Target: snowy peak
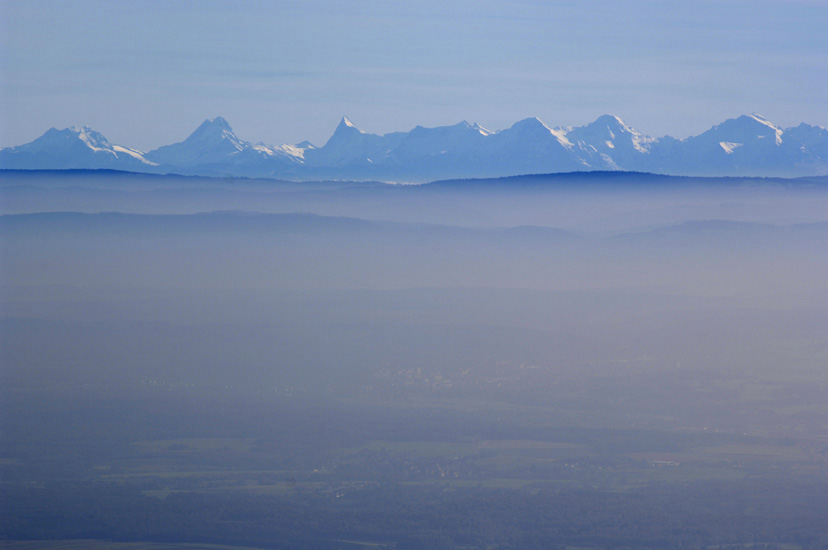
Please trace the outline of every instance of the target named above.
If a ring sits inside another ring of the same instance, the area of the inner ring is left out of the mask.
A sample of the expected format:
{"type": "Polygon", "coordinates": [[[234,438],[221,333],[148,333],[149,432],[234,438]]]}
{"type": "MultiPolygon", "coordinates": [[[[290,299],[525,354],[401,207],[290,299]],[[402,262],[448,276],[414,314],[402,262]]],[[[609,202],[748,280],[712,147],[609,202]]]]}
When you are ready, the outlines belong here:
{"type": "Polygon", "coordinates": [[[217,118],[205,120],[185,141],[194,140],[200,140],[213,138],[222,139],[229,139],[236,136],[229,124],[223,117],[215,117],[217,118]]]}
{"type": "Polygon", "coordinates": [[[612,140],[623,139],[628,139],[633,144],[634,148],[642,152],[646,152],[646,146],[647,138],[637,131],[629,126],[622,120],[618,117],[613,115],[603,115],[597,119],[592,124],[597,130],[605,132],[608,139],[612,140]]]}
{"type": "Polygon", "coordinates": [[[212,119],[205,120],[186,140],[159,148],[147,154],[148,158],[160,164],[175,168],[179,173],[212,175],[273,176],[292,169],[303,162],[304,149],[289,145],[273,146],[262,143],[254,144],[239,138],[225,119],[220,116],[212,119]]]}
{"type": "Polygon", "coordinates": [[[207,132],[226,131],[232,133],[232,129],[227,121],[223,117],[219,116],[213,119],[207,119],[197,128],[193,134],[197,134],[207,132]]]}
{"type": "Polygon", "coordinates": [[[485,135],[465,121],[453,125],[430,128],[418,126],[406,133],[398,136],[393,134],[386,136],[388,144],[393,150],[389,151],[389,157],[400,163],[415,163],[424,159],[447,165],[457,161],[457,157],[465,155],[479,148],[485,135]],[[392,140],[399,140],[397,145],[392,140]],[[444,157],[437,162],[437,157],[444,157]]]}
{"type": "Polygon", "coordinates": [[[761,139],[767,139],[779,146],[782,142],[783,130],[760,115],[744,115],[734,119],[729,119],[693,139],[709,137],[716,140],[737,143],[744,143],[761,139]]]}
{"type": "Polygon", "coordinates": [[[109,141],[101,134],[88,126],[84,125],[79,130],[74,127],[71,127],[67,130],[76,134],[78,139],[87,144],[90,148],[97,149],[107,149],[111,148],[109,141]]]}
{"type": "Polygon", "coordinates": [[[567,138],[565,131],[557,129],[552,129],[537,117],[530,117],[517,122],[511,127],[497,135],[509,134],[526,138],[548,139],[550,137],[563,146],[570,148],[571,144],[567,138]]]}
{"type": "Polygon", "coordinates": [[[763,116],[755,113],[751,115],[746,115],[738,118],[741,119],[752,119],[752,120],[768,127],[775,131],[782,129],[776,125],[771,122],[763,116]]]}
{"type": "Polygon", "coordinates": [[[73,126],[62,130],[52,128],[39,138],[29,144],[19,147],[26,147],[32,150],[43,150],[54,147],[59,148],[63,147],[80,146],[95,150],[112,150],[110,142],[103,135],[87,126],[79,128],[73,126]]]}
{"type": "Polygon", "coordinates": [[[816,158],[794,139],[789,138],[781,128],[760,115],[755,114],[729,119],[701,134],[678,142],[675,151],[669,156],[665,155],[665,160],[672,160],[676,168],[689,175],[735,175],[758,176],[782,176],[792,174],[818,173],[825,168],[825,159],[816,158]]]}
{"type": "Polygon", "coordinates": [[[199,142],[197,143],[226,141],[230,143],[239,151],[243,149],[249,144],[236,136],[228,122],[223,117],[217,117],[211,120],[206,119],[184,142],[199,142]]]}
{"type": "Polygon", "coordinates": [[[211,120],[205,120],[185,141],[161,147],[148,153],[147,157],[156,162],[176,166],[190,166],[204,164],[213,164],[245,150],[254,148],[251,144],[238,138],[234,133],[228,122],[223,117],[217,117],[211,120]]]}
{"type": "Polygon", "coordinates": [[[347,117],[343,117],[333,134],[323,147],[306,151],[306,159],[313,164],[320,166],[361,165],[372,164],[377,160],[386,156],[388,151],[396,142],[396,138],[393,134],[382,136],[361,131],[347,117]]]}
{"type": "Polygon", "coordinates": [[[591,125],[594,126],[598,126],[606,128],[612,131],[632,133],[632,130],[618,117],[614,115],[606,114],[596,119],[591,125]]]}
{"type": "Polygon", "coordinates": [[[98,168],[146,169],[154,164],[145,158],[140,151],[112,144],[100,133],[87,126],[79,128],[73,126],[62,130],[52,128],[31,143],[0,150],[0,167],[5,168],[32,169],[42,168],[51,169],[98,168]]]}
{"type": "Polygon", "coordinates": [[[513,124],[508,130],[514,131],[525,132],[552,133],[551,129],[537,117],[528,117],[530,118],[523,119],[513,124]]]}
{"type": "Polygon", "coordinates": [[[347,116],[343,117],[332,135],[323,147],[317,150],[321,151],[326,148],[337,147],[344,143],[354,141],[360,143],[364,141],[367,136],[379,137],[372,134],[368,134],[358,129],[354,124],[347,116]]]}
{"type": "Polygon", "coordinates": [[[343,116],[343,117],[340,122],[339,126],[342,127],[353,128],[358,130],[351,120],[346,116],[343,116]]]}
{"type": "Polygon", "coordinates": [[[646,160],[642,157],[650,153],[654,140],[642,134],[629,126],[618,117],[614,115],[607,114],[601,116],[591,123],[581,127],[569,129],[566,134],[568,139],[576,144],[587,162],[594,168],[614,170],[623,169],[642,170],[646,165],[646,160]]]}
{"type": "Polygon", "coordinates": [[[576,140],[584,140],[589,141],[598,140],[607,141],[605,140],[628,139],[631,137],[644,138],[644,136],[626,124],[618,117],[614,115],[603,115],[586,126],[570,129],[567,135],[576,140]]]}
{"type": "Polygon", "coordinates": [[[764,117],[757,114],[751,115],[743,115],[735,119],[731,119],[720,125],[720,127],[737,128],[745,130],[750,130],[760,135],[769,135],[781,131],[781,128],[769,121],[764,117]]]}
{"type": "Polygon", "coordinates": [[[350,135],[356,133],[361,134],[365,134],[365,132],[361,131],[347,116],[343,116],[333,135],[341,134],[350,135]]]}

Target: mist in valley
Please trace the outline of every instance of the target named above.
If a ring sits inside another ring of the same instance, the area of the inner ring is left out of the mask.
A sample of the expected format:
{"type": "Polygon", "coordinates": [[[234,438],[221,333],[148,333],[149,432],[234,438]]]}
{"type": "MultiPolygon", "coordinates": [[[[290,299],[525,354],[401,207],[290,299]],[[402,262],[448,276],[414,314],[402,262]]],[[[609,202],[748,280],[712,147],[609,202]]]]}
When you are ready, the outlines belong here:
{"type": "Polygon", "coordinates": [[[444,182],[416,186],[338,182],[299,183],[86,172],[5,172],[0,187],[0,360],[2,367],[2,482],[13,498],[2,498],[5,538],[101,539],[230,544],[276,548],[502,548],[607,547],[662,548],[757,544],[813,549],[828,542],[824,513],[828,449],[828,255],[828,182],[824,177],[797,180],[669,178],[643,174],[582,174],[444,182]]]}

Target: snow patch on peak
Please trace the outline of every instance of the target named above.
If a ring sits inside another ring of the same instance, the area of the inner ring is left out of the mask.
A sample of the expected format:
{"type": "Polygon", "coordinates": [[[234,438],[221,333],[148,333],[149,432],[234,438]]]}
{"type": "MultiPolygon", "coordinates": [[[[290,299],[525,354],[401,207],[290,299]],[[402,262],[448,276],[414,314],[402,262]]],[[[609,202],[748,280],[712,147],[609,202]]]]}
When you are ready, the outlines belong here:
{"type": "Polygon", "coordinates": [[[486,136],[492,135],[496,132],[491,131],[475,122],[472,126],[472,128],[478,131],[481,135],[486,136]]]}
{"type": "Polygon", "coordinates": [[[531,118],[524,119],[514,124],[509,130],[520,131],[522,130],[536,132],[547,132],[554,137],[563,145],[571,148],[572,144],[568,139],[566,135],[566,131],[561,129],[553,129],[547,125],[537,117],[529,117],[531,118]]]}
{"type": "Polygon", "coordinates": [[[615,150],[611,155],[628,154],[621,151],[634,151],[641,154],[647,154],[651,152],[654,139],[644,135],[627,125],[618,116],[606,114],[599,117],[593,122],[585,126],[574,128],[564,128],[563,131],[567,134],[568,138],[578,143],[583,147],[591,147],[596,150],[615,150]]]}
{"type": "Polygon", "coordinates": [[[775,130],[779,130],[779,127],[772,123],[765,117],[756,113],[751,114],[746,117],[756,121],[775,130]]]}
{"type": "Polygon", "coordinates": [[[782,138],[783,130],[778,126],[769,121],[769,120],[762,115],[755,113],[747,117],[773,130],[775,139],[775,144],[778,146],[782,144],[782,138]]]}
{"type": "Polygon", "coordinates": [[[625,123],[618,117],[614,115],[608,114],[604,114],[596,119],[596,121],[592,124],[598,124],[605,125],[618,128],[629,129],[625,123]]]}
{"type": "Polygon", "coordinates": [[[286,144],[282,144],[278,149],[284,154],[290,157],[298,159],[304,159],[305,150],[306,149],[286,144]]]}
{"type": "Polygon", "coordinates": [[[734,150],[742,146],[742,143],[729,142],[719,142],[719,144],[725,152],[728,155],[732,154],[734,150]]]}
{"type": "Polygon", "coordinates": [[[652,138],[646,137],[638,133],[634,133],[632,137],[633,147],[638,151],[642,153],[649,153],[651,150],[652,144],[654,141],[652,138]]]}
{"type": "Polygon", "coordinates": [[[606,169],[613,170],[620,170],[619,166],[611,156],[605,153],[600,153],[600,157],[605,164],[606,169]]]}
{"type": "Polygon", "coordinates": [[[112,144],[100,133],[85,125],[80,127],[73,126],[60,130],[51,128],[39,138],[27,144],[2,150],[8,154],[22,153],[29,157],[23,162],[17,162],[12,165],[26,169],[36,169],[43,168],[56,169],[79,168],[102,168],[133,169],[141,167],[154,166],[153,162],[146,160],[142,151],[112,144]]]}
{"type": "Polygon", "coordinates": [[[530,126],[540,126],[550,131],[551,133],[551,128],[547,125],[540,119],[536,115],[535,117],[531,117],[519,122],[525,123],[525,125],[530,126]]]}
{"type": "Polygon", "coordinates": [[[341,120],[330,139],[335,139],[333,138],[341,139],[345,136],[350,136],[358,134],[367,135],[367,133],[359,129],[347,116],[343,116],[341,120]]]}
{"type": "Polygon", "coordinates": [[[158,166],[158,164],[150,161],[144,158],[143,153],[137,150],[117,145],[113,145],[112,149],[116,154],[120,153],[125,154],[139,161],[144,164],[151,166],[158,166]]]}
{"type": "Polygon", "coordinates": [[[634,136],[641,134],[629,126],[621,119],[614,115],[606,114],[601,116],[588,126],[599,127],[605,127],[614,140],[616,133],[628,133],[634,136]]]}
{"type": "Polygon", "coordinates": [[[277,157],[288,157],[300,161],[304,159],[304,149],[294,146],[286,144],[275,146],[268,145],[260,142],[248,148],[262,157],[270,158],[277,157]]]}
{"type": "Polygon", "coordinates": [[[74,126],[68,129],[77,134],[78,139],[84,142],[88,146],[94,150],[107,150],[111,149],[111,146],[107,139],[101,134],[88,126],[85,125],[78,129],[74,126]]]}
{"type": "Polygon", "coordinates": [[[357,127],[347,116],[343,116],[337,129],[352,129],[357,131],[360,133],[365,133],[357,127]]]}

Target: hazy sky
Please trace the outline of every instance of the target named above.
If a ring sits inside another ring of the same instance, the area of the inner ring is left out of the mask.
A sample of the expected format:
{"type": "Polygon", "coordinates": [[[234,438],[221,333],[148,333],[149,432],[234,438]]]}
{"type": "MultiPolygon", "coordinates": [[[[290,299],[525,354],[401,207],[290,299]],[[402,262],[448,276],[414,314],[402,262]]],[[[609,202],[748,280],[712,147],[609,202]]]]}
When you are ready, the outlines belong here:
{"type": "Polygon", "coordinates": [[[51,127],[89,124],[114,142],[146,150],[184,139],[203,119],[224,115],[242,139],[277,144],[308,139],[321,146],[345,114],[362,129],[373,133],[408,130],[416,125],[439,126],[466,120],[500,130],[523,118],[536,115],[551,125],[581,125],[605,113],[616,114],[645,134],[683,138],[737,115],[757,112],[786,127],[803,121],[828,127],[828,1],[726,0],[662,1],[580,0],[562,1],[296,0],[288,2],[159,2],[0,0],[0,147],[29,142],[51,127]]]}

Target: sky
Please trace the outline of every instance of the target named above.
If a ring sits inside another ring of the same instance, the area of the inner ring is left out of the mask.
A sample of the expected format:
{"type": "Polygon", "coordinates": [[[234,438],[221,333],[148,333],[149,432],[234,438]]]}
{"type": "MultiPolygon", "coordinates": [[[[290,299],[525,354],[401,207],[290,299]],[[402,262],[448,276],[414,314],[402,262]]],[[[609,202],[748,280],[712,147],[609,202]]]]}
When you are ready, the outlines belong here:
{"type": "Polygon", "coordinates": [[[49,128],[88,125],[104,134],[111,142],[146,150],[185,139],[203,120],[223,115],[242,139],[273,144],[309,141],[322,146],[345,114],[363,131],[380,134],[468,121],[496,130],[535,115],[551,126],[580,126],[610,112],[647,135],[686,138],[730,118],[755,112],[786,128],[801,122],[828,127],[828,2],[821,0],[689,0],[684,2],[603,0],[518,1],[480,0],[406,0],[302,0],[263,2],[161,2],[0,0],[0,148],[30,142],[49,128]]]}

